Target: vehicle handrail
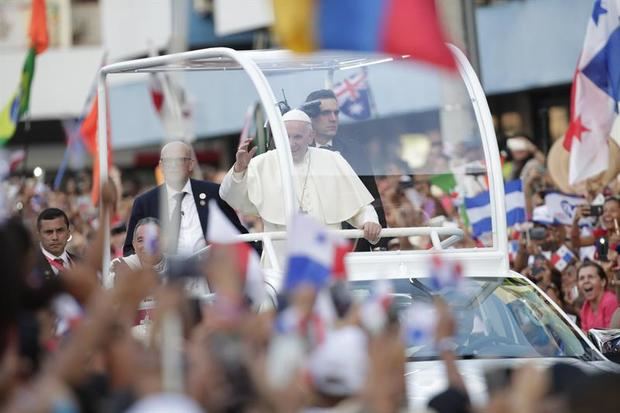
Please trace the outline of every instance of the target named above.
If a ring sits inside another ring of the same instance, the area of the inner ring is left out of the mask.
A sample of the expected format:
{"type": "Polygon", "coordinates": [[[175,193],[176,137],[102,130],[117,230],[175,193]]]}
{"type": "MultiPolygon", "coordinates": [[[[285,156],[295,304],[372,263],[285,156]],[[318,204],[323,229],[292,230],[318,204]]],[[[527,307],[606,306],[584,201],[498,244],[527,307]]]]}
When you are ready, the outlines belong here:
{"type": "MultiPolygon", "coordinates": [[[[433,248],[437,250],[443,250],[453,245],[464,238],[464,232],[461,228],[447,227],[406,227],[404,228],[382,228],[380,236],[383,237],[426,236],[430,236],[433,244],[433,248]],[[450,236],[440,242],[439,236],[450,236]]],[[[263,247],[268,255],[271,262],[277,266],[277,262],[272,242],[276,240],[285,240],[287,237],[287,231],[275,231],[273,232],[267,232],[240,234],[236,237],[239,241],[246,242],[263,241],[263,247]]],[[[340,230],[329,230],[328,233],[348,239],[363,237],[363,230],[357,229],[342,229],[340,230]]],[[[208,250],[208,246],[196,252],[196,255],[208,250]]]]}

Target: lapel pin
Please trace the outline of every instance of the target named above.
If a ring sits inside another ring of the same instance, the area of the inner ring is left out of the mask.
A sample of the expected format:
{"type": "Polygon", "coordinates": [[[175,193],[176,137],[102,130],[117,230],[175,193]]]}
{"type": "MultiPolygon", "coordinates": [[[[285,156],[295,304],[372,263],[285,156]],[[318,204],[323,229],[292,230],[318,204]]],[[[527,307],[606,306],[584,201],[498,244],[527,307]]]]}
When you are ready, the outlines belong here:
{"type": "Polygon", "coordinates": [[[206,194],[204,193],[200,193],[199,196],[200,199],[202,200],[206,199],[206,194]]]}

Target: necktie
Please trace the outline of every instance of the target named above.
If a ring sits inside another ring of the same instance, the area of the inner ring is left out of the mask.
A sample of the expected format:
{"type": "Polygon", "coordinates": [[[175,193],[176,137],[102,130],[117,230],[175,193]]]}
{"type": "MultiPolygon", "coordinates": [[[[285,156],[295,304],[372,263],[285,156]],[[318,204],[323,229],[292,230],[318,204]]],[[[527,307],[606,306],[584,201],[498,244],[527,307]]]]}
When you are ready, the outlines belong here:
{"type": "Polygon", "coordinates": [[[176,202],[171,218],[170,223],[169,233],[170,237],[169,242],[169,253],[173,254],[177,253],[178,244],[178,240],[180,233],[180,227],[182,216],[181,206],[183,199],[187,193],[185,192],[181,192],[174,195],[173,194],[173,198],[176,202]]]}
{"type": "Polygon", "coordinates": [[[49,259],[48,257],[48,261],[52,267],[54,267],[56,271],[57,274],[65,269],[64,264],[64,260],[61,258],[57,258],[49,259]]]}

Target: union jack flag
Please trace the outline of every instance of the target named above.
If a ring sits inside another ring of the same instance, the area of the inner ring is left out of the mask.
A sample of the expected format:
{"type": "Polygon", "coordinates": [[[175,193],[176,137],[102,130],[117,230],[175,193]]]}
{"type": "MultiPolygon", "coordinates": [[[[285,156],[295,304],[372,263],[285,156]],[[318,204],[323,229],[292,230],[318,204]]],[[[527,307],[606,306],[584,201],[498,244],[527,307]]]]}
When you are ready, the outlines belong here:
{"type": "Polygon", "coordinates": [[[333,90],[338,100],[341,112],[347,116],[355,120],[365,120],[371,118],[371,112],[370,93],[368,84],[366,71],[362,71],[349,77],[334,85],[333,90]]]}

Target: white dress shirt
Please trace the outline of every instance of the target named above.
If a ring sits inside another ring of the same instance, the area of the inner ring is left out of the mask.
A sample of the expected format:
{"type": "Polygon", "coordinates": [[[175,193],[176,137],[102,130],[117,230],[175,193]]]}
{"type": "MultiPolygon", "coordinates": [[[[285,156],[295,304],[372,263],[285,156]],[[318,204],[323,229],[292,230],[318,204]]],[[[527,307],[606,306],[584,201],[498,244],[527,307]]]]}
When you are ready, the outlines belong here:
{"type": "Polygon", "coordinates": [[[317,141],[315,141],[315,147],[320,148],[324,147],[325,146],[333,146],[333,139],[330,139],[330,140],[324,143],[320,143],[317,141]]]}
{"type": "Polygon", "coordinates": [[[174,196],[182,191],[188,193],[183,198],[181,205],[181,220],[180,224],[178,245],[177,252],[180,255],[190,255],[195,252],[206,246],[206,242],[204,236],[193,194],[190,181],[188,180],[182,190],[178,191],[166,185],[167,191],[169,221],[172,217],[172,214],[176,206],[176,200],[174,196]]]}
{"type": "MultiPolygon", "coordinates": [[[[44,249],[42,245],[40,245],[41,250],[43,254],[48,260],[48,261],[52,261],[56,259],[62,259],[63,261],[63,265],[65,268],[69,268],[71,264],[71,261],[67,253],[66,248],[60,256],[55,256],[46,250],[44,249]]],[[[51,268],[55,275],[58,275],[59,270],[56,267],[50,263],[51,268]]]]}

